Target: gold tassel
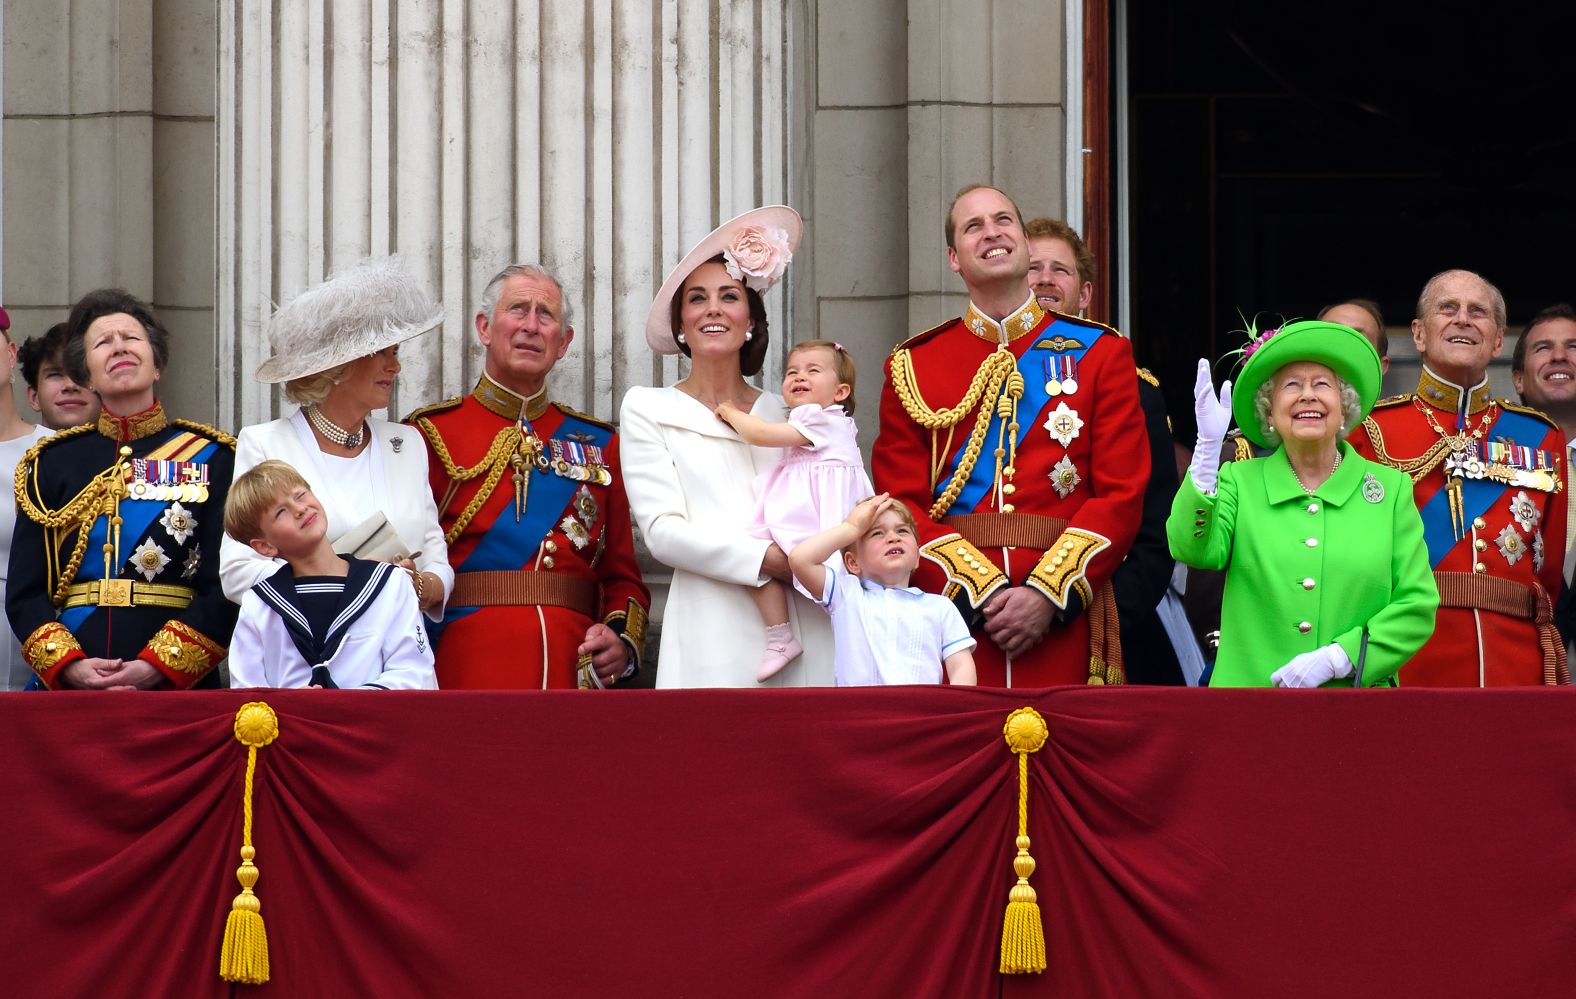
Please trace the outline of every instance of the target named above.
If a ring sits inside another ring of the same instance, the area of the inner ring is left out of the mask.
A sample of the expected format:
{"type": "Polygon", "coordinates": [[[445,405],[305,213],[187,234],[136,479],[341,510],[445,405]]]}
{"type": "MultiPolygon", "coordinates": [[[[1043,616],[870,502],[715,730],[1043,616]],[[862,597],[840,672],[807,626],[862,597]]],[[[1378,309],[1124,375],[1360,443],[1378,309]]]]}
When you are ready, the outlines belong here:
{"type": "Polygon", "coordinates": [[[1009,749],[1017,755],[1019,780],[1017,854],[1012,863],[1018,880],[1011,890],[1005,914],[1001,948],[1000,972],[1004,974],[1040,973],[1046,968],[1046,950],[1041,915],[1035,891],[1027,882],[1037,866],[1029,851],[1030,839],[1027,833],[1028,811],[1028,755],[1041,749],[1048,737],[1048,727],[1043,717],[1033,708],[1024,707],[1011,712],[1004,726],[1004,736],[1009,749]]]}
{"type": "Polygon", "coordinates": [[[234,724],[234,738],[249,748],[243,802],[243,844],[240,851],[242,862],[236,873],[243,891],[232,901],[232,909],[227,917],[220,958],[220,977],[226,981],[254,985],[266,984],[270,974],[266,932],[259,898],[252,892],[260,874],[254,863],[255,852],[251,841],[253,814],[252,799],[258,749],[273,742],[278,737],[278,721],[275,712],[265,702],[249,702],[238,710],[234,724]]]}

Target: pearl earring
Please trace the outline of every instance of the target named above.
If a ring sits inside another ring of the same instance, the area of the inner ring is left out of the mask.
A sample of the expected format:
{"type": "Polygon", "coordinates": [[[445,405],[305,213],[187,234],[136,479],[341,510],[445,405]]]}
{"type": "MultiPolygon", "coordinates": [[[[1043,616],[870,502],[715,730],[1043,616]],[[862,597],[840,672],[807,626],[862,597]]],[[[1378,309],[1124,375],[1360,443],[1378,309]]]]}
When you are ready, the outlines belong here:
{"type": "Polygon", "coordinates": [[[686,338],[684,333],[679,332],[676,337],[678,343],[682,345],[686,343],[686,338]]]}
{"type": "Polygon", "coordinates": [[[747,342],[751,340],[753,336],[753,332],[751,329],[747,329],[744,335],[744,340],[747,342]]]}

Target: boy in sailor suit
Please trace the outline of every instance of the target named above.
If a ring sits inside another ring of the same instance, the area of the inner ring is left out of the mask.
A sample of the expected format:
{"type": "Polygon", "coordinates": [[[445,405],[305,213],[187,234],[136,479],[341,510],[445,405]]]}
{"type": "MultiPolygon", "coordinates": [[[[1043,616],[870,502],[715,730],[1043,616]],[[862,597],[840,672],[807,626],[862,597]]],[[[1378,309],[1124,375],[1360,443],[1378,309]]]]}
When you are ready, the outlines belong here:
{"type": "Polygon", "coordinates": [[[285,462],[267,459],[235,479],[225,507],[225,533],[268,558],[283,558],[287,563],[245,593],[229,654],[232,687],[282,687],[408,689],[437,689],[433,659],[413,588],[406,584],[406,571],[393,565],[338,555],[326,538],[327,522],[320,504],[298,472],[285,462]]]}

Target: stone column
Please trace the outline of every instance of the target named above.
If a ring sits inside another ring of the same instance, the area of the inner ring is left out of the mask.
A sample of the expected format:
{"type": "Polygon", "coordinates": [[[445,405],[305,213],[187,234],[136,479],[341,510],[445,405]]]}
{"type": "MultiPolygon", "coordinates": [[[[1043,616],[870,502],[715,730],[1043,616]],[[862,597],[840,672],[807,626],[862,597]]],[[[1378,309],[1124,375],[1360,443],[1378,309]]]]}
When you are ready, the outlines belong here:
{"type": "MultiPolygon", "coordinates": [[[[786,200],[791,30],[788,0],[614,0],[590,4],[574,0],[279,0],[228,6],[219,21],[218,182],[220,419],[237,426],[272,418],[289,407],[251,378],[268,351],[264,326],[273,306],[363,255],[400,252],[413,276],[445,304],[443,329],[404,349],[394,414],[468,390],[482,368],[472,320],[483,284],[511,261],[538,261],[559,275],[575,313],[575,343],[552,377],[555,397],[609,419],[628,386],[672,381],[679,366],[654,360],[643,339],[643,318],[667,267],[720,220],[759,204],[786,200]]],[[[768,295],[774,328],[792,329],[785,294],[768,295]]],[[[764,378],[774,387],[783,354],[777,351],[764,378]]]]}

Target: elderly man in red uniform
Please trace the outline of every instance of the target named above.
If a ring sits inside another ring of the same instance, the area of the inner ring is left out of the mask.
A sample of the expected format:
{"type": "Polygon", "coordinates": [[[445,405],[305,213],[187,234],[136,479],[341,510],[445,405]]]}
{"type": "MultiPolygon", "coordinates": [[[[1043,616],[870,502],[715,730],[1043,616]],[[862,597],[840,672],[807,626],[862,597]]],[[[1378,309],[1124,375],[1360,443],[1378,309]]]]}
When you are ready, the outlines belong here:
{"type": "Polygon", "coordinates": [[[573,339],[572,319],[559,282],[540,267],[517,264],[504,269],[488,284],[474,322],[486,356],[484,372],[471,394],[420,410],[408,417],[428,446],[431,482],[457,580],[435,640],[437,675],[441,688],[605,688],[636,673],[641,658],[650,598],[636,562],[627,500],[620,473],[618,441],[612,426],[548,400],[546,379],[573,339]]]}
{"type": "Polygon", "coordinates": [[[1507,316],[1501,292],[1475,273],[1452,269],[1434,276],[1423,289],[1411,329],[1423,366],[1416,392],[1381,401],[1349,440],[1360,453],[1410,474],[1441,599],[1433,637],[1398,673],[1404,686],[1490,686],[1569,682],[1565,650],[1552,623],[1552,599],[1559,594],[1566,516],[1564,439],[1558,429],[1540,412],[1489,397],[1488,363],[1502,351],[1507,316]]]}
{"type": "Polygon", "coordinates": [[[971,304],[965,315],[907,340],[890,357],[873,460],[875,485],[907,503],[919,523],[923,558],[915,583],[953,598],[980,641],[975,656],[981,685],[1031,686],[1123,682],[1115,606],[1108,581],[1133,541],[1141,516],[1149,456],[1131,347],[1110,327],[1042,309],[1028,286],[1029,248],[1016,204],[995,187],[973,186],[957,195],[945,220],[949,262],[967,286],[971,304]]]}

